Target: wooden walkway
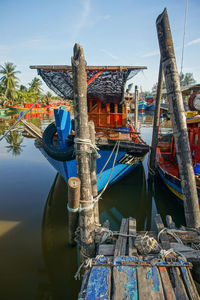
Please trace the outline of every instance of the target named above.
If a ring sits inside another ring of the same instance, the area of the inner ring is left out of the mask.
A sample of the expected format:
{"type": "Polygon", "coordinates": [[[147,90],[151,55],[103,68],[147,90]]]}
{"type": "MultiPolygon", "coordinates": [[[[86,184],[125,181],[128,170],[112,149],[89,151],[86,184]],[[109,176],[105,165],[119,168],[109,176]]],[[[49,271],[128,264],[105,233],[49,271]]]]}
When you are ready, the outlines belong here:
{"type": "MultiPolygon", "coordinates": [[[[197,253],[193,256],[194,249],[187,247],[179,243],[179,248],[188,258],[189,262],[180,255],[173,253],[166,252],[172,246],[171,242],[174,241],[174,237],[167,234],[162,221],[160,215],[156,215],[155,219],[157,231],[148,233],[149,236],[156,237],[161,230],[159,237],[160,241],[160,249],[147,255],[141,255],[135,247],[134,242],[137,236],[146,234],[143,232],[136,232],[136,220],[132,218],[126,219],[122,219],[120,230],[120,234],[117,239],[112,236],[108,236],[108,232],[104,231],[103,240],[107,234],[108,239],[98,246],[98,252],[96,258],[87,261],[82,283],[81,290],[79,294],[79,300],[85,299],[89,300],[104,299],[111,299],[115,300],[119,299],[157,299],[200,299],[194,282],[192,278],[191,271],[192,265],[189,261],[199,260],[197,253]],[[161,256],[161,247],[166,256],[161,256]]],[[[175,238],[180,238],[185,243],[191,240],[198,242],[200,238],[197,232],[187,232],[183,230],[175,230],[175,238]]],[[[168,222],[171,228],[175,226],[169,217],[168,222]]],[[[178,243],[173,243],[174,247],[178,243]]]]}

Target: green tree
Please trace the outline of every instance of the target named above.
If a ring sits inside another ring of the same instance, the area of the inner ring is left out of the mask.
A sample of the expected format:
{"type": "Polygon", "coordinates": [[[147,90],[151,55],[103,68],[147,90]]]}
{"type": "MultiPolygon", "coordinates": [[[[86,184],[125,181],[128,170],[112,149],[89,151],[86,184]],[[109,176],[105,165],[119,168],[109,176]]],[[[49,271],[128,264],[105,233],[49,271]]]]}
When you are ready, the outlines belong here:
{"type": "Polygon", "coordinates": [[[13,102],[15,98],[16,94],[16,92],[19,80],[16,75],[17,74],[21,72],[19,71],[15,71],[16,67],[13,63],[9,62],[6,62],[4,65],[0,65],[0,75],[2,75],[0,79],[2,93],[5,97],[13,102]]]}
{"type": "Polygon", "coordinates": [[[42,87],[42,82],[39,78],[35,77],[34,78],[29,84],[30,88],[29,86],[29,91],[35,92],[36,93],[40,95],[42,91],[41,85],[42,87]]]}
{"type": "Polygon", "coordinates": [[[196,80],[194,78],[192,73],[187,73],[184,75],[183,73],[179,75],[180,79],[181,86],[188,86],[196,83],[196,80]]]}

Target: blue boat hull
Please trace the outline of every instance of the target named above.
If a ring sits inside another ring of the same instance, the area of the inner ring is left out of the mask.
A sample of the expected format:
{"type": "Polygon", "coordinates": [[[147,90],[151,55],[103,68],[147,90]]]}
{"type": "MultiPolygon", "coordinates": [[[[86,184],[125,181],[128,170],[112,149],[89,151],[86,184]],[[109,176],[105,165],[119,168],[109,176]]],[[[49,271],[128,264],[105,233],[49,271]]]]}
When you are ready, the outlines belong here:
{"type": "MultiPolygon", "coordinates": [[[[134,164],[129,164],[128,159],[126,156],[126,152],[119,151],[117,155],[116,162],[113,168],[113,164],[115,155],[115,151],[111,158],[106,167],[101,174],[100,173],[105,164],[110,156],[111,152],[110,150],[102,150],[98,151],[102,158],[97,159],[97,176],[100,175],[97,179],[97,185],[98,191],[102,190],[108,181],[109,177],[110,177],[108,186],[116,182],[124,177],[134,170],[135,167],[141,163],[141,158],[134,157],[134,164]],[[123,160],[126,163],[119,163],[123,160]],[[112,170],[112,175],[111,172],[112,170]],[[110,175],[111,174],[111,178],[110,175]]],[[[63,162],[55,160],[47,154],[43,148],[39,148],[43,154],[50,163],[65,180],[67,182],[70,177],[77,177],[76,164],[76,159],[69,161],[63,162]]]]}
{"type": "MultiPolygon", "coordinates": [[[[160,176],[165,184],[172,193],[180,200],[182,200],[182,204],[183,202],[183,196],[181,187],[181,183],[179,179],[177,179],[169,174],[170,173],[165,173],[158,165],[157,168],[158,171],[160,176]]],[[[197,186],[197,191],[199,202],[200,205],[200,190],[197,186]]]]}

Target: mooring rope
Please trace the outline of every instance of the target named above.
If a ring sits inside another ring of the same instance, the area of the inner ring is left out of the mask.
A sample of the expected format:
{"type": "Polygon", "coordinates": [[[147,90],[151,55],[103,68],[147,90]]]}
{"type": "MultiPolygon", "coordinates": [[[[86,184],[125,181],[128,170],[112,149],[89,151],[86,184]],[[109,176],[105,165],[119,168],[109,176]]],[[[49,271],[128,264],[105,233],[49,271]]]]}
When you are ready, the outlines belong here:
{"type": "MultiPolygon", "coordinates": [[[[96,158],[100,158],[101,156],[98,152],[99,148],[94,144],[92,143],[90,139],[86,139],[76,138],[74,139],[74,143],[79,144],[84,144],[90,146],[90,149],[91,147],[94,151],[96,156],[96,158]]],[[[81,154],[86,152],[89,153],[93,153],[89,150],[75,150],[75,152],[74,150],[75,154],[81,154]]]]}
{"type": "Polygon", "coordinates": [[[159,241],[161,233],[163,233],[165,231],[170,235],[174,237],[174,238],[178,243],[183,244],[182,240],[176,235],[173,229],[163,228],[158,234],[157,238],[158,240],[159,241]]]}
{"type": "MultiPolygon", "coordinates": [[[[67,202],[67,207],[68,211],[74,213],[78,212],[79,213],[85,210],[93,209],[95,205],[101,198],[102,195],[105,191],[110,181],[112,174],[116,161],[119,149],[120,141],[118,141],[117,144],[117,148],[114,159],[111,171],[110,172],[109,177],[104,187],[100,193],[95,197],[94,198],[91,194],[91,200],[87,201],[83,200],[80,200],[80,203],[79,207],[75,209],[69,207],[68,203],[67,202]],[[82,203],[89,203],[87,202],[91,202],[91,204],[87,206],[83,207],[81,204],[82,203]]],[[[112,154],[114,152],[113,150],[112,154]]]]}
{"type": "Polygon", "coordinates": [[[118,141],[117,141],[114,146],[113,149],[108,158],[102,169],[98,175],[97,178],[97,180],[102,173],[110,160],[117,145],[118,141]]]}

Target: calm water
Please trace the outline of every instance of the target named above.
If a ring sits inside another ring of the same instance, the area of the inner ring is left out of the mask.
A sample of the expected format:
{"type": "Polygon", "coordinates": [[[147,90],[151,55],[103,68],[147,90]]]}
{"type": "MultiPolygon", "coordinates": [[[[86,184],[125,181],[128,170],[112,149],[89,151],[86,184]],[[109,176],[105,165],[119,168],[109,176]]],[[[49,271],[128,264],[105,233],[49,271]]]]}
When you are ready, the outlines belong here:
{"type": "MultiPolygon", "coordinates": [[[[41,154],[34,146],[34,139],[22,136],[23,127],[19,126],[5,139],[0,142],[0,180],[1,184],[0,205],[0,299],[4,300],[17,299],[21,300],[44,299],[76,299],[79,288],[79,282],[75,281],[73,277],[77,269],[77,256],[76,249],[67,246],[67,215],[66,211],[67,193],[66,184],[41,154]]],[[[109,219],[112,230],[118,229],[122,218],[131,216],[137,218],[137,229],[142,230],[154,229],[153,216],[159,212],[163,218],[168,214],[172,216],[177,225],[184,224],[184,215],[182,207],[165,187],[158,178],[153,187],[148,187],[147,180],[147,155],[142,165],[136,168],[134,172],[118,183],[114,185],[106,191],[100,203],[100,217],[102,222],[109,219]]],[[[152,124],[152,116],[139,116],[141,134],[146,143],[151,144],[152,124]]],[[[15,122],[17,116],[10,116],[6,118],[0,118],[0,135],[15,122]]],[[[38,127],[45,128],[51,121],[54,116],[39,116],[31,119],[38,127]]]]}

